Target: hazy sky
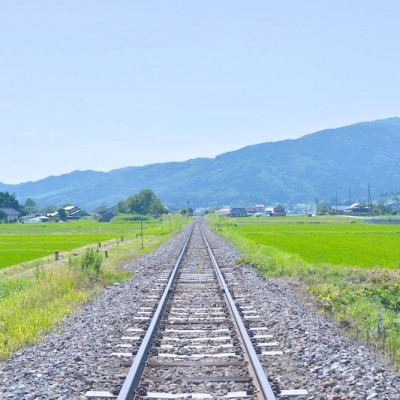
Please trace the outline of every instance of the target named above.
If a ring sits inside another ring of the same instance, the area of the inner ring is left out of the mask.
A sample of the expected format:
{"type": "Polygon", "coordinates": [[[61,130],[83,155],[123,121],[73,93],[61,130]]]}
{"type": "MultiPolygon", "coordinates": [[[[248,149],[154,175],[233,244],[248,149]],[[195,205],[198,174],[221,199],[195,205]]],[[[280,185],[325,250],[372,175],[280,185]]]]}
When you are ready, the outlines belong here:
{"type": "Polygon", "coordinates": [[[88,169],[106,171],[122,167],[169,161],[181,161],[197,157],[210,157],[251,144],[294,138],[322,129],[400,115],[400,0],[281,0],[277,1],[259,0],[114,0],[0,0],[0,183],[18,183],[73,171],[88,169]]]}

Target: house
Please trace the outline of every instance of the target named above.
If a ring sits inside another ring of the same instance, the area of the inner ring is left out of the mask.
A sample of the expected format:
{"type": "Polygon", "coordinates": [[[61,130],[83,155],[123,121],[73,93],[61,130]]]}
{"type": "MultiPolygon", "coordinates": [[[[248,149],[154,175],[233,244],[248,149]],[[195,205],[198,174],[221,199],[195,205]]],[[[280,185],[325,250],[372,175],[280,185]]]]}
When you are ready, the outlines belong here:
{"type": "Polygon", "coordinates": [[[101,222],[110,222],[112,218],[114,218],[116,214],[117,210],[117,206],[114,206],[98,213],[100,218],[99,219],[98,221],[101,222]]]}
{"type": "Polygon", "coordinates": [[[54,212],[48,213],[47,212],[45,216],[48,217],[48,218],[53,220],[57,218],[58,216],[58,212],[56,211],[54,212]]]}
{"type": "Polygon", "coordinates": [[[247,216],[247,212],[246,208],[232,207],[229,212],[228,215],[228,216],[233,217],[245,217],[247,216]]]}
{"type": "Polygon", "coordinates": [[[268,207],[265,209],[266,213],[270,216],[286,216],[286,212],[283,206],[281,205],[277,205],[279,206],[272,207],[268,207]]]}
{"type": "Polygon", "coordinates": [[[229,208],[220,208],[222,209],[218,209],[214,211],[214,214],[219,215],[228,215],[231,209],[229,208]]]}
{"type": "Polygon", "coordinates": [[[349,213],[351,212],[349,206],[345,206],[337,205],[339,206],[334,205],[336,206],[330,206],[330,212],[333,214],[340,214],[349,213]]]}
{"type": "Polygon", "coordinates": [[[81,214],[80,216],[81,211],[79,208],[73,205],[68,206],[64,207],[65,212],[66,211],[68,220],[76,220],[81,218],[81,214]]]}
{"type": "Polygon", "coordinates": [[[389,202],[385,205],[391,213],[399,213],[400,211],[400,199],[396,199],[389,202]]]}
{"type": "Polygon", "coordinates": [[[5,215],[5,220],[9,222],[14,222],[19,220],[21,214],[20,213],[20,212],[12,208],[0,208],[0,212],[1,210],[5,215]]]}
{"type": "Polygon", "coordinates": [[[265,205],[263,204],[256,204],[255,207],[255,213],[265,213],[265,205]]]}
{"type": "Polygon", "coordinates": [[[352,214],[368,214],[370,210],[370,208],[359,203],[354,203],[348,207],[348,212],[352,214]]]}
{"type": "Polygon", "coordinates": [[[30,220],[38,217],[40,215],[36,213],[32,213],[34,214],[29,214],[21,217],[20,220],[20,222],[24,223],[30,220]]]}

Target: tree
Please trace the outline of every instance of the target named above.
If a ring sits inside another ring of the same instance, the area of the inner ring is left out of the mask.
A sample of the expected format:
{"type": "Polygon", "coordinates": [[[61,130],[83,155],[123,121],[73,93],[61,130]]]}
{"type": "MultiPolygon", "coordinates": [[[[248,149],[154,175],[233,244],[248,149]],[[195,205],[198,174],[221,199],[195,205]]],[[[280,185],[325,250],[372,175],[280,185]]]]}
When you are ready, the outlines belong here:
{"type": "Polygon", "coordinates": [[[97,207],[93,210],[94,212],[95,213],[101,214],[100,213],[105,211],[109,208],[107,206],[103,204],[103,205],[97,207]]]}
{"type": "Polygon", "coordinates": [[[30,214],[37,213],[39,210],[36,203],[33,199],[29,198],[27,198],[23,207],[23,212],[27,214],[30,214]]]}
{"type": "Polygon", "coordinates": [[[64,208],[60,208],[57,210],[59,218],[61,221],[66,221],[68,216],[68,215],[64,208]]]}
{"type": "Polygon", "coordinates": [[[192,207],[188,207],[190,208],[185,208],[180,211],[183,216],[193,216],[194,212],[192,207]]]}
{"type": "Polygon", "coordinates": [[[330,211],[330,205],[327,203],[323,202],[319,202],[316,211],[317,215],[329,215],[330,211]]]}
{"type": "Polygon", "coordinates": [[[0,221],[6,221],[7,217],[7,216],[4,211],[0,210],[0,221]]]}
{"type": "Polygon", "coordinates": [[[122,201],[118,203],[118,212],[123,213],[145,215],[158,215],[168,212],[163,206],[161,202],[156,196],[150,189],[143,189],[137,194],[133,195],[122,201]]]}
{"type": "Polygon", "coordinates": [[[0,208],[12,208],[16,210],[16,211],[20,211],[21,207],[16,198],[15,194],[12,194],[12,195],[7,192],[0,192],[0,208]]]}

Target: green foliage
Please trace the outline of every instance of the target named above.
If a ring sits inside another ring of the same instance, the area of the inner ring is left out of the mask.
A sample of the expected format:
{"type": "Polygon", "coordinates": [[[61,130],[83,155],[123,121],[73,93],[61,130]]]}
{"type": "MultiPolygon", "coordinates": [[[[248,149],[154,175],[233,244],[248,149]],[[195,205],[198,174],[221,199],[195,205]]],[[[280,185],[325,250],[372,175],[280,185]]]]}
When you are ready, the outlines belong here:
{"type": "Polygon", "coordinates": [[[38,340],[42,334],[48,332],[54,324],[62,320],[64,316],[90,296],[90,289],[85,289],[80,275],[71,269],[47,271],[47,273],[25,278],[3,279],[2,283],[6,295],[0,298],[0,358],[6,357],[26,343],[32,343],[38,340]]]}
{"type": "Polygon", "coordinates": [[[33,214],[38,212],[39,210],[39,209],[36,203],[33,199],[29,198],[27,198],[23,206],[23,212],[26,214],[33,214]]]}
{"type": "Polygon", "coordinates": [[[11,280],[5,279],[0,279],[0,301],[1,301],[9,297],[14,293],[26,290],[28,288],[32,287],[33,283],[33,281],[29,278],[23,277],[22,277],[15,279],[11,280]]]}
{"type": "Polygon", "coordinates": [[[40,210],[42,214],[52,213],[56,212],[58,208],[57,207],[56,205],[49,205],[45,207],[40,210]]]}
{"type": "Polygon", "coordinates": [[[0,208],[12,208],[18,211],[22,208],[21,207],[16,198],[16,194],[10,194],[7,192],[0,192],[0,208]]]}
{"type": "Polygon", "coordinates": [[[91,274],[89,273],[94,272],[98,275],[102,266],[103,262],[103,257],[97,252],[92,248],[87,248],[85,252],[81,257],[79,261],[79,266],[82,271],[86,274],[91,274]]]}
{"type": "Polygon", "coordinates": [[[330,209],[330,204],[325,202],[323,203],[317,203],[316,211],[318,215],[329,215],[331,210],[330,209]]]}
{"type": "Polygon", "coordinates": [[[191,207],[187,208],[180,209],[182,210],[180,211],[183,216],[193,216],[194,212],[193,208],[191,207]]]}
{"type": "Polygon", "coordinates": [[[160,215],[166,213],[166,210],[163,206],[161,202],[156,196],[150,189],[143,189],[137,194],[130,196],[126,200],[119,202],[118,207],[118,212],[128,214],[151,215],[160,215]]]}
{"type": "Polygon", "coordinates": [[[142,215],[132,214],[128,214],[120,213],[115,217],[113,218],[112,222],[123,221],[129,221],[133,222],[140,221],[148,221],[152,218],[151,217],[142,215]]]}
{"type": "Polygon", "coordinates": [[[68,214],[67,213],[64,208],[60,208],[56,211],[58,212],[58,216],[59,220],[63,221],[67,221],[68,214]]]}

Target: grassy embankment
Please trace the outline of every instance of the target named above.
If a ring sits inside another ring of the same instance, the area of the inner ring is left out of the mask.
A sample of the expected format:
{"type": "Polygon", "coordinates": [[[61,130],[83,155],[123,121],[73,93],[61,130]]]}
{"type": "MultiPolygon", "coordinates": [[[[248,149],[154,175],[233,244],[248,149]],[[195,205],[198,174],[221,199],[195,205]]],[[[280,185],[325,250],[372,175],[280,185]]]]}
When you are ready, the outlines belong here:
{"type": "Polygon", "coordinates": [[[176,215],[158,220],[143,221],[143,249],[140,221],[129,222],[123,221],[104,223],[82,220],[62,224],[50,223],[37,225],[7,224],[0,225],[0,359],[5,358],[24,346],[38,341],[44,334],[48,332],[67,315],[75,310],[79,305],[92,298],[108,285],[128,279],[132,275],[123,268],[128,261],[140,255],[150,252],[177,232],[187,222],[176,215]],[[87,248],[95,250],[95,259],[101,263],[101,268],[96,272],[96,266],[87,268],[87,248]],[[56,250],[60,251],[60,261],[54,262],[54,254],[56,250]],[[22,264],[14,265],[15,260],[24,261],[22,264]],[[96,254],[99,242],[102,246],[96,254]],[[105,249],[109,255],[105,259],[105,249]],[[19,257],[14,257],[12,253],[17,253],[19,257]],[[39,256],[46,256],[34,260],[39,256]]]}
{"type": "Polygon", "coordinates": [[[400,363],[400,254],[399,250],[400,232],[400,225],[374,225],[364,224],[363,220],[337,217],[322,217],[250,218],[237,219],[219,218],[212,216],[211,223],[217,232],[233,243],[243,254],[241,262],[253,265],[265,276],[273,276],[293,277],[305,282],[310,293],[314,295],[325,312],[334,316],[342,326],[351,331],[358,338],[384,352],[391,363],[399,367],[400,363]]]}

